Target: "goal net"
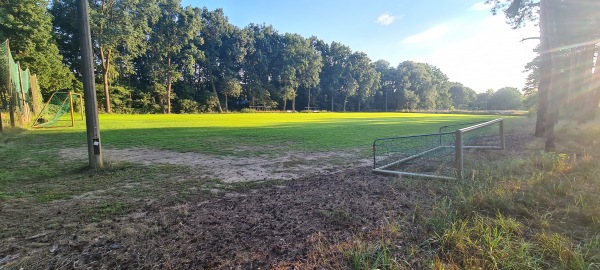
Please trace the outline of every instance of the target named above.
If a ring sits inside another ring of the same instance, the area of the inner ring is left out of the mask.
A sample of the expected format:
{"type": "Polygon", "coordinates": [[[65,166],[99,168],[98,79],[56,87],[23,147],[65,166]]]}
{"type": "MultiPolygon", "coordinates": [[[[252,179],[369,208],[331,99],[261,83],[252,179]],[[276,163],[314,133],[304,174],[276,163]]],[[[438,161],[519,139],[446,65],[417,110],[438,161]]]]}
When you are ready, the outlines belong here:
{"type": "Polygon", "coordinates": [[[55,92],[50,98],[36,118],[32,126],[37,128],[50,127],[70,127],[74,126],[74,120],[83,120],[83,104],[81,94],[69,92],[55,92]]]}
{"type": "Polygon", "coordinates": [[[476,160],[469,159],[471,150],[480,149],[489,149],[500,150],[505,148],[504,140],[503,119],[496,119],[491,121],[471,123],[466,123],[441,127],[437,133],[376,139],[373,143],[373,171],[379,173],[442,179],[462,179],[465,169],[476,164],[476,160]]]}

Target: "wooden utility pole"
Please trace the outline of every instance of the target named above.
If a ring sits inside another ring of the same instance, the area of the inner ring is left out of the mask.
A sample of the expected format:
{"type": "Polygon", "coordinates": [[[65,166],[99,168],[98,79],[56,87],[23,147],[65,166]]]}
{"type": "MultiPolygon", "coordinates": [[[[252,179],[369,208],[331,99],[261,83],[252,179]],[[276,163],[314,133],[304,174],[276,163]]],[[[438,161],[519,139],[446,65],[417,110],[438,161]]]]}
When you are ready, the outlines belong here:
{"type": "Polygon", "coordinates": [[[80,46],[82,62],[82,69],[85,103],[86,124],[89,162],[91,169],[98,169],[103,167],[98,115],[97,110],[97,101],[95,88],[93,62],[91,36],[89,23],[88,4],[88,0],[77,0],[79,26],[80,46]]]}

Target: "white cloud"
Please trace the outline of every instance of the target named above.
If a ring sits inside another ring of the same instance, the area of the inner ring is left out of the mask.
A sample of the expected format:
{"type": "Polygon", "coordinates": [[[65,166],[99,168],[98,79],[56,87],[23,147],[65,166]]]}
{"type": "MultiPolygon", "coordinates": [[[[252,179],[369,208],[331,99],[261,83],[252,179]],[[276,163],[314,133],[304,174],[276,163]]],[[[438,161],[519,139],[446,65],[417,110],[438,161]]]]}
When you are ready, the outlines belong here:
{"type": "Polygon", "coordinates": [[[486,4],[485,1],[483,1],[481,2],[475,3],[474,5],[469,8],[469,10],[476,11],[488,11],[494,6],[490,4],[486,4]]]}
{"type": "Polygon", "coordinates": [[[402,43],[409,44],[414,43],[418,43],[422,42],[429,41],[443,37],[449,30],[449,27],[446,25],[441,25],[434,27],[427,30],[423,32],[407,37],[402,40],[402,43]]]}
{"type": "Polygon", "coordinates": [[[433,64],[438,67],[453,81],[462,83],[478,92],[482,92],[490,88],[498,89],[507,86],[522,88],[524,86],[526,74],[522,72],[525,65],[535,57],[533,49],[537,44],[536,40],[520,42],[523,38],[540,35],[536,27],[531,26],[516,30],[512,30],[505,22],[504,16],[490,16],[480,22],[474,23],[475,33],[465,38],[453,41],[439,42],[434,51],[423,57],[419,57],[411,60],[433,64]]]}
{"type": "Polygon", "coordinates": [[[387,12],[385,13],[384,13],[378,17],[376,22],[381,25],[388,26],[386,25],[391,25],[396,19],[396,17],[391,15],[391,14],[387,12]]]}

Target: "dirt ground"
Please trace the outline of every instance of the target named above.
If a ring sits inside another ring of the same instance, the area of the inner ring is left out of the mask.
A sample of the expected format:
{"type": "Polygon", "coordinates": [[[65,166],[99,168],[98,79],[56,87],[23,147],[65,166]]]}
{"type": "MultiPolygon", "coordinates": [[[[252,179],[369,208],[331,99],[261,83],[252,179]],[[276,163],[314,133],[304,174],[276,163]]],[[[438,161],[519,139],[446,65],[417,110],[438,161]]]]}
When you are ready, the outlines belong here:
{"type": "MultiPolygon", "coordinates": [[[[131,269],[322,269],[326,268],[343,269],[349,266],[342,261],[323,260],[333,245],[356,240],[357,235],[366,235],[381,228],[387,220],[395,220],[409,217],[417,204],[426,208],[440,190],[408,189],[402,185],[399,178],[371,174],[368,167],[337,173],[287,181],[283,184],[237,190],[168,207],[156,201],[148,203],[138,211],[119,217],[94,223],[77,221],[77,210],[70,214],[61,211],[61,204],[49,205],[45,211],[30,214],[44,222],[57,215],[62,215],[65,222],[53,230],[45,230],[27,237],[3,239],[0,255],[9,260],[8,256],[20,256],[5,266],[9,269],[131,269]]],[[[405,241],[412,242],[423,235],[418,229],[407,224],[405,241]]]]}
{"type": "MultiPolygon", "coordinates": [[[[214,158],[192,153],[177,154],[173,152],[138,149],[134,150],[111,150],[106,155],[141,164],[181,162],[200,167],[207,177],[220,176],[227,182],[247,180],[260,180],[279,177],[288,181],[268,182],[250,187],[242,187],[210,195],[199,196],[182,204],[168,205],[156,200],[148,200],[132,212],[112,218],[95,222],[81,221],[83,208],[77,198],[66,201],[57,201],[33,208],[27,208],[15,202],[0,208],[3,217],[22,218],[23,224],[37,224],[23,229],[20,236],[3,235],[0,239],[0,269],[346,269],[350,267],[343,247],[358,247],[362,239],[377,238],[389,221],[400,221],[397,235],[384,235],[396,242],[396,254],[407,254],[427,240],[427,233],[415,221],[420,211],[429,211],[436,197],[444,196],[451,183],[439,180],[408,181],[400,177],[373,174],[366,160],[352,160],[352,156],[334,153],[330,156],[308,155],[301,160],[290,154],[277,158],[234,159],[214,158]],[[343,159],[343,163],[327,162],[323,158],[328,160],[343,159]],[[213,172],[201,166],[211,166],[213,172]],[[147,151],[143,156],[137,151],[147,151]]],[[[418,254],[403,258],[406,268],[425,269],[423,254],[418,254]]],[[[515,137],[507,140],[507,144],[519,147],[521,141],[528,141],[530,137],[515,137]]],[[[71,152],[63,152],[64,156],[72,156],[71,152]]]]}
{"type": "MultiPolygon", "coordinates": [[[[285,180],[297,179],[309,175],[325,174],[343,171],[350,167],[362,167],[372,163],[371,159],[358,156],[358,151],[338,152],[288,152],[278,155],[264,155],[244,157],[210,155],[191,152],[186,153],[146,148],[132,148],[128,149],[103,149],[104,160],[118,162],[123,161],[146,165],[157,164],[183,165],[195,168],[202,176],[210,178],[217,178],[227,183],[276,179],[285,180]]],[[[61,157],[69,159],[79,158],[84,160],[87,149],[71,148],[60,150],[61,157]]]]}

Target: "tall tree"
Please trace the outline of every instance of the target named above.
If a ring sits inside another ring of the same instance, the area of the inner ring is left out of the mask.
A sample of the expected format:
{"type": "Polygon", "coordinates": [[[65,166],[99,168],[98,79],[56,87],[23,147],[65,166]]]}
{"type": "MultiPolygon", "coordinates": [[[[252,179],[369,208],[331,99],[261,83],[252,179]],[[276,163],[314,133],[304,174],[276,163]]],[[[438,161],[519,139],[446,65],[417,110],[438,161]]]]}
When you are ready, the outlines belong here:
{"type": "Polygon", "coordinates": [[[276,83],[275,79],[281,71],[281,63],[278,59],[281,54],[282,47],[281,42],[282,38],[272,26],[251,24],[244,29],[248,34],[250,38],[248,52],[242,65],[242,74],[245,90],[252,106],[262,105],[266,106],[277,105],[277,102],[273,100],[276,92],[276,83]]]}
{"type": "Polygon", "coordinates": [[[202,57],[201,51],[195,46],[196,42],[189,42],[195,39],[199,38],[197,34],[201,31],[202,27],[201,20],[201,13],[200,9],[190,7],[182,8],[180,4],[180,0],[160,0],[158,5],[161,12],[157,20],[152,26],[152,30],[149,40],[150,45],[149,52],[152,58],[151,64],[151,76],[153,79],[154,89],[157,94],[164,113],[171,114],[172,88],[173,82],[182,78],[182,71],[186,70],[191,73],[196,59],[202,57]]]}
{"type": "Polygon", "coordinates": [[[523,94],[517,89],[513,87],[504,87],[495,92],[489,97],[488,104],[488,108],[494,110],[517,110],[522,108],[523,104],[523,94]]]}
{"type": "Polygon", "coordinates": [[[383,93],[384,97],[384,104],[383,108],[387,113],[388,109],[388,96],[393,93],[397,90],[396,86],[395,81],[396,70],[390,66],[390,63],[385,60],[379,60],[375,62],[375,70],[381,74],[380,79],[380,84],[381,88],[380,88],[383,93]]]}
{"type": "Polygon", "coordinates": [[[331,102],[331,111],[334,111],[335,99],[337,97],[344,97],[342,107],[344,111],[348,96],[353,96],[356,92],[358,86],[352,77],[351,78],[349,59],[353,51],[347,46],[333,41],[327,48],[322,48],[326,51],[322,52],[322,56],[324,60],[324,65],[320,77],[321,79],[320,88],[328,95],[331,102]]]}
{"type": "Polygon", "coordinates": [[[283,97],[284,105],[288,99],[292,99],[292,110],[295,111],[297,91],[299,86],[310,90],[310,89],[317,86],[319,82],[319,73],[323,66],[321,57],[312,46],[309,39],[304,38],[297,34],[293,34],[285,33],[283,40],[283,52],[282,50],[283,71],[280,76],[280,79],[283,91],[283,97]]]}
{"type": "MultiPolygon", "coordinates": [[[[230,24],[222,9],[217,9],[212,12],[205,8],[202,11],[202,19],[205,29],[200,33],[205,42],[201,49],[204,51],[205,57],[202,63],[204,76],[211,86],[213,94],[216,98],[218,106],[219,112],[223,112],[219,99],[217,85],[227,85],[227,82],[234,80],[239,80],[243,62],[248,50],[250,39],[248,31],[242,30],[230,24]]],[[[221,93],[226,96],[226,93],[221,93]]]]}
{"type": "Polygon", "coordinates": [[[375,65],[368,57],[365,53],[361,52],[354,52],[349,59],[351,70],[352,75],[358,86],[356,94],[356,110],[361,112],[361,106],[367,99],[371,97],[374,92],[380,85],[380,78],[381,74],[376,70],[375,65]]]}
{"type": "Polygon", "coordinates": [[[23,69],[29,68],[31,72],[37,75],[42,92],[47,98],[53,91],[72,87],[74,76],[64,65],[55,40],[52,33],[52,21],[51,16],[48,11],[47,1],[41,0],[5,0],[0,3],[0,40],[9,39],[11,49],[14,59],[20,63],[23,69]]]}
{"type": "Polygon", "coordinates": [[[477,95],[475,91],[468,87],[466,87],[460,83],[452,83],[449,89],[449,93],[452,101],[452,105],[458,108],[471,105],[471,103],[475,102],[477,98],[477,95]]]}
{"type": "Polygon", "coordinates": [[[148,23],[158,10],[158,8],[154,1],[124,0],[92,0],[90,4],[92,26],[91,30],[96,42],[98,58],[100,63],[105,99],[105,112],[111,113],[111,106],[109,86],[111,79],[118,75],[118,70],[114,68],[116,63],[120,63],[123,72],[132,73],[131,60],[143,54],[147,48],[148,40],[146,37],[150,34],[150,28],[148,23]]]}
{"type": "MultiPolygon", "coordinates": [[[[491,12],[497,13],[503,11],[509,22],[515,29],[529,22],[536,22],[540,27],[540,46],[538,98],[538,115],[535,132],[536,136],[544,135],[546,139],[546,151],[552,151],[554,147],[553,136],[554,125],[558,118],[560,108],[584,108],[582,109],[572,109],[571,117],[584,121],[588,119],[585,115],[592,117],[596,115],[598,108],[598,103],[593,101],[595,90],[592,75],[593,61],[596,50],[595,45],[600,34],[600,21],[597,15],[597,1],[591,0],[570,1],[552,0],[489,0],[485,2],[495,4],[491,12]]],[[[593,73],[599,72],[597,68],[593,73]]]]}

